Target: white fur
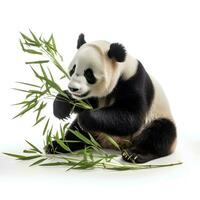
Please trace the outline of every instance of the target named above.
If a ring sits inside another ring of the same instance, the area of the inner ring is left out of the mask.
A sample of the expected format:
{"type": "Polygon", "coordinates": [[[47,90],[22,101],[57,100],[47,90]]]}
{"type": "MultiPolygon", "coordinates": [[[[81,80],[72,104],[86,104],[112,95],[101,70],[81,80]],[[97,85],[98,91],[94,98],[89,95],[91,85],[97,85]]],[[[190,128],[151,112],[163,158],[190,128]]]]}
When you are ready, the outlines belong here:
{"type": "Polygon", "coordinates": [[[151,76],[152,84],[153,82],[154,90],[155,92],[153,101],[150,109],[146,117],[146,123],[148,123],[156,119],[161,118],[165,118],[169,119],[173,121],[173,118],[171,113],[169,104],[164,92],[160,84],[151,76]]]}

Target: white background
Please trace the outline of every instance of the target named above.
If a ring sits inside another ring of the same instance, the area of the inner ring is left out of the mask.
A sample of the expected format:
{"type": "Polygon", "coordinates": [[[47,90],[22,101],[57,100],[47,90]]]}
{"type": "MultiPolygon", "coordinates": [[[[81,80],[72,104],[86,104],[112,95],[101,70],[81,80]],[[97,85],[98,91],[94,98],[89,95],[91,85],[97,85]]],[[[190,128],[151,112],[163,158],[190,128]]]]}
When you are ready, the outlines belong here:
{"type": "Polygon", "coordinates": [[[27,167],[29,163],[17,161],[0,154],[0,193],[1,199],[57,199],[79,199],[106,199],[111,198],[116,199],[121,198],[136,199],[169,199],[182,198],[199,199],[200,157],[200,128],[199,124],[200,98],[199,92],[200,80],[200,6],[198,0],[168,0],[164,1],[158,0],[119,1],[115,0],[106,1],[84,0],[63,1],[37,0],[30,1],[26,0],[0,1],[0,85],[1,89],[0,108],[1,112],[0,119],[0,152],[11,152],[18,153],[27,146],[23,139],[27,139],[42,147],[42,137],[39,128],[31,128],[34,119],[30,116],[20,119],[10,120],[18,110],[10,105],[19,101],[19,94],[9,89],[16,86],[15,81],[25,81],[31,79],[29,69],[24,64],[26,57],[21,51],[18,41],[20,32],[27,32],[30,27],[35,33],[47,35],[53,32],[58,46],[67,66],[76,50],[76,41],[80,32],[85,33],[86,40],[90,41],[98,39],[102,39],[114,42],[120,42],[124,44],[128,52],[140,60],[149,72],[155,76],[163,86],[170,102],[172,111],[178,127],[178,147],[176,153],[168,157],[158,160],[159,163],[183,161],[184,165],[168,168],[122,172],[98,170],[86,171],[71,171],[66,173],[64,168],[60,167],[51,168],[27,167]]]}

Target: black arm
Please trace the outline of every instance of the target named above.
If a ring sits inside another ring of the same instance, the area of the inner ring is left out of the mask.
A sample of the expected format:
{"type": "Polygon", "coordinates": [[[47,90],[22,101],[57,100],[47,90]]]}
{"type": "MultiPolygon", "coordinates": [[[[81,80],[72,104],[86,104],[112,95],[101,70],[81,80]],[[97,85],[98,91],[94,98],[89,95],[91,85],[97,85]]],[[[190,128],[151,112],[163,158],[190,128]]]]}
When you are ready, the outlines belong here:
{"type": "Polygon", "coordinates": [[[105,107],[100,109],[92,110],[86,110],[79,114],[78,118],[78,122],[81,127],[85,131],[91,132],[94,131],[98,131],[107,133],[111,135],[122,136],[123,136],[135,133],[141,126],[144,118],[143,119],[143,114],[139,114],[139,113],[135,114],[129,110],[121,108],[118,108],[114,106],[109,106],[111,107],[105,107]]]}

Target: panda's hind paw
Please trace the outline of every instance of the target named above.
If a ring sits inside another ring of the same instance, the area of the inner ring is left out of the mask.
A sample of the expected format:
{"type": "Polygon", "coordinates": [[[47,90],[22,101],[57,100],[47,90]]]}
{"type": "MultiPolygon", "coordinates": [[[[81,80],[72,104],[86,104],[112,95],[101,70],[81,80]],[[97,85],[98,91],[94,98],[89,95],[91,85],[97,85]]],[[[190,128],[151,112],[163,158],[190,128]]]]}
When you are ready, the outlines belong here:
{"type": "Polygon", "coordinates": [[[156,158],[157,158],[159,157],[155,155],[150,153],[139,150],[135,148],[128,148],[130,149],[126,149],[122,150],[122,156],[123,160],[128,162],[135,163],[144,163],[156,158]]]}

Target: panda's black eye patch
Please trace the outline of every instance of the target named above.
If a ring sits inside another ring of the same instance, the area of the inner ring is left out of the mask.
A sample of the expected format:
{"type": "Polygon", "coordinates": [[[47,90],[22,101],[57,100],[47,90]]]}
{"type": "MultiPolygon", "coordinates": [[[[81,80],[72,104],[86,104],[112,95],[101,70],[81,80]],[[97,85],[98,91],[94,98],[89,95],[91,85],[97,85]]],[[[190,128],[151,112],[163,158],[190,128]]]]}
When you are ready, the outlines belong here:
{"type": "Polygon", "coordinates": [[[96,79],[93,73],[93,70],[89,68],[88,69],[84,71],[84,75],[88,83],[93,84],[96,82],[96,79]]]}
{"type": "Polygon", "coordinates": [[[69,75],[72,76],[73,75],[75,71],[76,66],[75,64],[71,70],[70,69],[69,75]]]}

